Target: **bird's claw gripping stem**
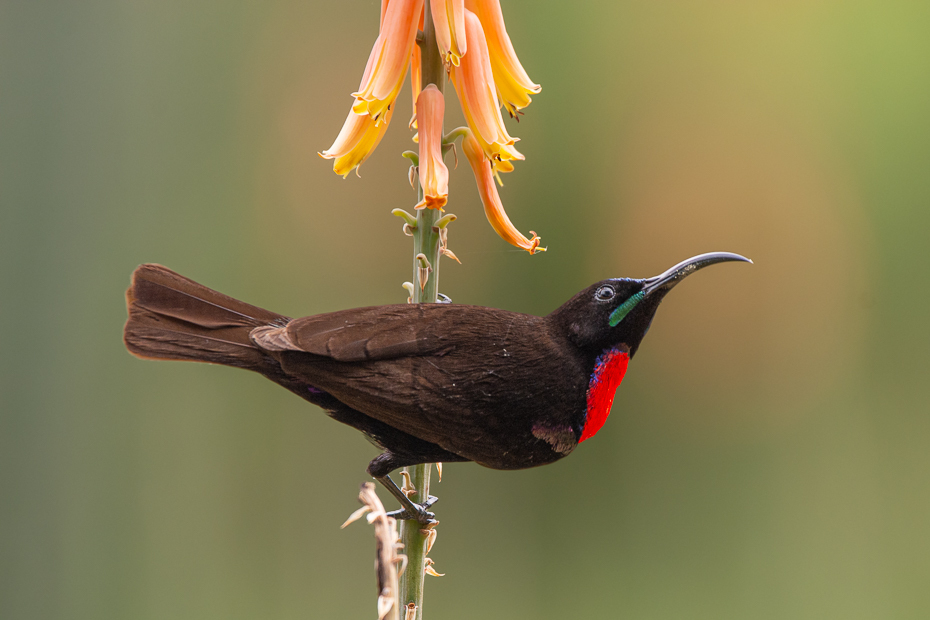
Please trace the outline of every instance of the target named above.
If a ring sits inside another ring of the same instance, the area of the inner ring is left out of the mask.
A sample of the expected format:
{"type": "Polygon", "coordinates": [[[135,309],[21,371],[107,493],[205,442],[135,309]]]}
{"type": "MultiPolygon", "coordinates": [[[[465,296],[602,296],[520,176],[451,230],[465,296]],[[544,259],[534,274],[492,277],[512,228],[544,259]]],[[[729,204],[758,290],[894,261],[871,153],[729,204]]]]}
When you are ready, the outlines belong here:
{"type": "Polygon", "coordinates": [[[388,512],[387,516],[402,520],[413,520],[418,521],[421,525],[426,526],[437,523],[434,513],[426,510],[439,500],[437,497],[430,495],[423,504],[417,504],[411,501],[406,495],[393,481],[389,476],[385,475],[386,476],[374,478],[379,482],[400,502],[402,508],[394,511],[388,512]]]}
{"type": "Polygon", "coordinates": [[[400,520],[409,520],[416,521],[423,526],[429,526],[438,523],[433,513],[426,510],[421,506],[416,504],[412,504],[415,510],[414,513],[407,509],[400,509],[386,513],[387,516],[400,520]]]}

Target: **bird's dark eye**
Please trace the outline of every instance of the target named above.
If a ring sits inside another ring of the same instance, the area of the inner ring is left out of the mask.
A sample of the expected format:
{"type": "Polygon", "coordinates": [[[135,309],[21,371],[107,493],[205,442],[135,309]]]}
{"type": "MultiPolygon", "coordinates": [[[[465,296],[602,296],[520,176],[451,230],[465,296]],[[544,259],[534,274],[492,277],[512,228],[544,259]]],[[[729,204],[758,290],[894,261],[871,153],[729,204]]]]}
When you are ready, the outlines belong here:
{"type": "Polygon", "coordinates": [[[596,299],[600,301],[609,301],[614,297],[616,293],[613,287],[608,285],[606,285],[598,288],[595,294],[596,299]]]}

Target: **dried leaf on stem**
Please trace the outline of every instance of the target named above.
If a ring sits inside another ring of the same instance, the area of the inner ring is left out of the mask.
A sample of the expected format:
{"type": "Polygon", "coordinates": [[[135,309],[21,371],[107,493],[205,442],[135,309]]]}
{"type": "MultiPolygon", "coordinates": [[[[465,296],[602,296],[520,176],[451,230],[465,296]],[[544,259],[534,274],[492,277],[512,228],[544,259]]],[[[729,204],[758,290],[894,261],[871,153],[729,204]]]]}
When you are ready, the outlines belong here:
{"type": "Polygon", "coordinates": [[[398,564],[404,563],[406,558],[397,552],[402,546],[399,542],[399,536],[395,519],[387,516],[385,509],[375,491],[375,485],[369,481],[362,485],[358,498],[364,506],[352,514],[342,527],[344,527],[360,518],[367,512],[367,519],[374,527],[376,542],[376,572],[379,596],[377,602],[378,616],[379,620],[401,620],[398,601],[399,585],[398,579],[399,575],[398,564]]]}

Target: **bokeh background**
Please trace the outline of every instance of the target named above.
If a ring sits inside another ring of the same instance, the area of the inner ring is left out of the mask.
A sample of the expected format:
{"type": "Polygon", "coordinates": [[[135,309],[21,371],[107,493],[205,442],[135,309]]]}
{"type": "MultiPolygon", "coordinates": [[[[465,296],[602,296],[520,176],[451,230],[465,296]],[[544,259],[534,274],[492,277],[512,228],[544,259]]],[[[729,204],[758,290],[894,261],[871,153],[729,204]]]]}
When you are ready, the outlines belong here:
{"type": "MultiPolygon", "coordinates": [[[[598,437],[555,466],[520,472],[495,472],[470,464],[448,466],[438,490],[439,542],[431,555],[446,577],[428,581],[426,609],[429,618],[857,619],[930,617],[930,68],[930,3],[905,0],[678,2],[504,0],[508,28],[528,73],[544,87],[519,125],[507,121],[527,157],[506,180],[502,197],[517,227],[539,231],[550,252],[532,257],[506,246],[485,223],[467,164],[452,173],[450,211],[460,216],[449,242],[464,264],[444,263],[441,290],[457,301],[543,314],[600,277],[654,275],[684,257],[714,249],[744,253],[756,264],[715,267],[689,280],[668,298],[616,398],[612,416],[598,437]]],[[[136,264],[157,261],[231,295],[292,316],[405,300],[412,245],[389,210],[414,204],[400,152],[410,146],[408,90],[386,139],[356,178],[340,179],[318,155],[339,132],[378,27],[376,0],[165,0],[1,1],[0,16],[0,617],[7,619],[375,618],[372,533],[364,524],[340,531],[375,451],[361,436],[259,376],[218,367],[137,361],[122,348],[123,292],[136,264]]],[[[451,102],[449,128],[461,117],[451,102]]]]}

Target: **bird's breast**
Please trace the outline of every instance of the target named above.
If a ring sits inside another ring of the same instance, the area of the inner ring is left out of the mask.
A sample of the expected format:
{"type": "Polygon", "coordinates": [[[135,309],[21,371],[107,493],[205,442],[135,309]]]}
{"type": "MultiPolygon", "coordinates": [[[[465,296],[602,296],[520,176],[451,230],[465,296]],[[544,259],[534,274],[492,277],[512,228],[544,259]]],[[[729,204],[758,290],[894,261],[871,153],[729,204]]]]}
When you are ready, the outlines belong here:
{"type": "Polygon", "coordinates": [[[586,415],[582,432],[579,443],[594,436],[604,424],[609,414],[615,393],[623,379],[626,372],[629,360],[629,354],[625,351],[618,349],[607,349],[596,360],[588,385],[586,401],[586,415]]]}

